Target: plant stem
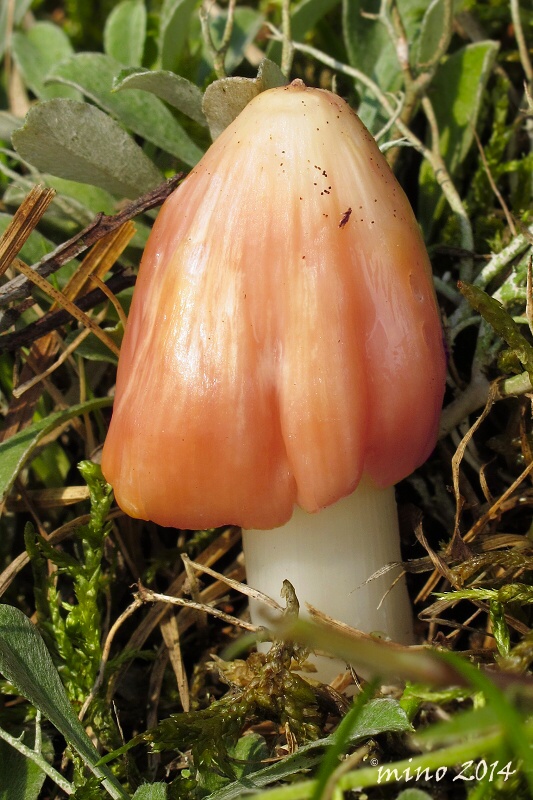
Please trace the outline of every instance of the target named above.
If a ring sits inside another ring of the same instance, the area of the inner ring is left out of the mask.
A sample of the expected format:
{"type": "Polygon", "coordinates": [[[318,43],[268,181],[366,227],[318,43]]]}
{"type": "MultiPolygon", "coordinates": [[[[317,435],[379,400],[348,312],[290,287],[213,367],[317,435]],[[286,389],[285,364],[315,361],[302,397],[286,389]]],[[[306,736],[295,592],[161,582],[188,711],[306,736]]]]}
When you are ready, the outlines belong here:
{"type": "Polygon", "coordinates": [[[291,70],[294,52],[294,47],[292,42],[291,29],[290,0],[282,0],[282,27],[283,37],[281,63],[281,70],[284,76],[288,78],[291,70]]]}
{"type": "Polygon", "coordinates": [[[234,16],[236,0],[229,0],[226,22],[221,43],[219,47],[215,47],[209,26],[209,12],[202,8],[200,11],[200,18],[203,36],[213,61],[213,66],[218,79],[227,77],[227,73],[225,67],[225,59],[230,43],[233,30],[234,16]]]}
{"type": "Polygon", "coordinates": [[[511,0],[510,5],[514,30],[520,56],[521,63],[525,73],[528,83],[533,82],[533,67],[529,55],[528,47],[525,38],[520,13],[519,3],[518,0],[511,0]]]}
{"type": "Polygon", "coordinates": [[[42,755],[21,742],[19,739],[11,735],[0,727],[0,738],[7,742],[28,759],[32,761],[65,792],[69,795],[74,794],[74,786],[50,765],[42,755]]]}

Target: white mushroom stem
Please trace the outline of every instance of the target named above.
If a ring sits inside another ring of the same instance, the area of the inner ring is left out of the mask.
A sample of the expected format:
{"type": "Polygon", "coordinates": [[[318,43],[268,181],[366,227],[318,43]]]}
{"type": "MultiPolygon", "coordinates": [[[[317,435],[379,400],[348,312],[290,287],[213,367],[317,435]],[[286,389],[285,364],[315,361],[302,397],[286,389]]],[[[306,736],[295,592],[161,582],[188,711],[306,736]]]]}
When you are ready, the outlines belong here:
{"type": "MultiPolygon", "coordinates": [[[[390,570],[368,582],[371,576],[391,563],[401,561],[397,512],[393,487],[382,489],[376,488],[368,478],[363,478],[356,490],[349,496],[315,514],[309,514],[296,507],[290,522],[274,530],[243,530],[243,543],[248,585],[278,600],[284,579],[288,579],[294,587],[303,616],[306,602],[332,617],[367,633],[378,633],[405,644],[413,642],[412,611],[403,577],[395,583],[402,568],[390,570]]],[[[258,601],[251,601],[250,610],[253,624],[268,626],[272,624],[272,611],[258,601]]],[[[330,681],[340,670],[338,661],[327,667],[321,658],[319,670],[321,680],[330,681]]]]}

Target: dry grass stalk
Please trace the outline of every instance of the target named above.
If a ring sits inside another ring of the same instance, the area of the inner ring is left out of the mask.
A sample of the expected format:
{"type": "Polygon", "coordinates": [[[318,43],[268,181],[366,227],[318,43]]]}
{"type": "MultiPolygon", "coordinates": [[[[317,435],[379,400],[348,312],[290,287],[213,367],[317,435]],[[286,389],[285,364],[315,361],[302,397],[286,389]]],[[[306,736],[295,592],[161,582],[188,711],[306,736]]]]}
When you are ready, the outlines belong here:
{"type": "MultiPolygon", "coordinates": [[[[160,623],[168,612],[168,605],[158,602],[150,610],[131,636],[123,648],[127,651],[137,651],[141,649],[152,632],[160,623]]],[[[226,528],[219,537],[203,550],[198,557],[198,562],[210,566],[214,564],[228,552],[240,539],[240,529],[234,528],[226,528]]],[[[187,574],[183,570],[171,583],[166,590],[166,594],[178,598],[183,592],[187,574]]],[[[127,667],[126,666],[115,673],[108,687],[108,698],[112,697],[119,682],[122,678],[127,667]]],[[[203,596],[201,602],[206,602],[203,596]]]]}
{"type": "Polygon", "coordinates": [[[160,624],[160,628],[165,645],[168,651],[171,664],[176,678],[179,695],[183,710],[190,711],[190,702],[189,689],[187,677],[183,662],[180,641],[180,633],[178,623],[175,614],[171,613],[164,618],[160,624]]]}
{"type": "Polygon", "coordinates": [[[86,314],[82,311],[70,300],[61,292],[53,287],[45,278],[43,278],[19,259],[15,259],[14,264],[18,270],[59,305],[66,310],[80,323],[91,330],[106,346],[112,352],[118,357],[120,351],[114,341],[86,314]]]}
{"type": "Polygon", "coordinates": [[[185,598],[168,595],[156,592],[146,588],[139,583],[137,597],[144,602],[151,602],[164,603],[178,606],[192,610],[203,612],[219,619],[233,626],[242,628],[253,633],[257,633],[260,629],[259,627],[243,620],[237,618],[208,604],[199,602],[185,598]]]}
{"type": "MultiPolygon", "coordinates": [[[[83,295],[88,291],[92,277],[102,278],[112,268],[132,239],[136,231],[134,223],[130,220],[121,225],[118,229],[107,234],[103,238],[96,242],[79,267],[69,280],[63,291],[66,298],[72,300],[83,295]]],[[[52,306],[53,311],[57,306],[52,306]]]]}
{"type": "MultiPolygon", "coordinates": [[[[184,177],[184,173],[179,173],[167,181],[126,206],[118,214],[110,216],[98,214],[88,226],[47,255],[31,268],[40,276],[46,277],[58,270],[62,265],[75,258],[108,234],[118,229],[126,222],[136,216],[161,204],[184,177]]],[[[2,307],[16,300],[23,299],[31,293],[32,283],[21,276],[18,276],[0,288],[0,306],[2,307]]]]}
{"type": "MultiPolygon", "coordinates": [[[[40,509],[50,509],[68,506],[89,499],[89,490],[87,486],[65,486],[65,487],[30,490],[26,490],[25,494],[31,501],[35,508],[40,509]]],[[[25,510],[26,507],[20,493],[8,497],[7,504],[7,510],[13,512],[25,510]]]]}
{"type": "Polygon", "coordinates": [[[226,584],[231,588],[239,592],[244,595],[264,603],[276,611],[283,611],[282,606],[270,597],[247,585],[231,579],[226,575],[221,574],[200,563],[191,560],[187,556],[183,555],[182,560],[199,571],[217,579],[219,581],[226,584]]]}
{"type": "Polygon", "coordinates": [[[28,238],[39,222],[55,196],[55,190],[38,185],[32,188],[17,210],[0,240],[0,277],[4,274],[22,248],[28,238]]]}

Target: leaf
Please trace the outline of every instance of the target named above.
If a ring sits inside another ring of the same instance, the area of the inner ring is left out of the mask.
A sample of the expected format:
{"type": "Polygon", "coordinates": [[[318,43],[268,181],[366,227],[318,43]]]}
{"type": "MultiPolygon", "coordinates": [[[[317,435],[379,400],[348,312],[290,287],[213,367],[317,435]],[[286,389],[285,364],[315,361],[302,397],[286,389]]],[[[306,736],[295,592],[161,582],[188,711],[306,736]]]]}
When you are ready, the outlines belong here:
{"type": "Polygon", "coordinates": [[[432,0],[426,11],[422,21],[419,37],[412,49],[411,60],[419,69],[435,64],[435,58],[446,52],[451,38],[453,15],[453,0],[432,0]]]}
{"type": "Polygon", "coordinates": [[[164,181],[161,173],[120,125],[103,112],[89,104],[60,98],[38,104],[30,108],[23,127],[13,133],[13,143],[20,155],[42,172],[48,172],[58,177],[94,185],[120,197],[135,198],[164,181]]]}
{"type": "MultiPolygon", "coordinates": [[[[91,332],[78,346],[75,351],[77,355],[89,361],[109,363],[117,365],[118,359],[100,339],[91,332]]],[[[113,328],[106,328],[106,332],[119,346],[121,341],[123,333],[123,327],[120,322],[113,328]]],[[[75,330],[68,334],[64,340],[66,346],[70,345],[79,334],[79,330],[75,330]]]]}
{"type": "Polygon", "coordinates": [[[23,123],[21,119],[6,111],[0,111],[0,140],[10,143],[13,132],[23,123]]]}
{"type": "Polygon", "coordinates": [[[113,8],[106,21],[104,31],[104,47],[105,53],[124,65],[139,66],[142,62],[146,33],[146,25],[147,17],[146,8],[143,0],[124,0],[113,8]]]}
{"type": "MultiPolygon", "coordinates": [[[[343,34],[350,64],[374,80],[384,92],[399,90],[402,86],[402,75],[395,48],[385,27],[379,19],[368,19],[362,15],[371,10],[375,12],[379,11],[379,3],[369,4],[368,0],[343,0],[343,34]]],[[[406,31],[408,41],[413,42],[417,39],[422,19],[427,8],[427,0],[397,0],[396,4],[406,31]]],[[[377,132],[385,120],[381,106],[369,90],[357,84],[360,97],[358,115],[371,132],[377,132]]]]}
{"type": "MultiPolygon", "coordinates": [[[[480,110],[482,97],[499,49],[499,42],[485,41],[468,45],[456,52],[440,65],[431,85],[431,95],[439,99],[434,105],[435,115],[440,138],[440,150],[452,178],[455,177],[472,144],[480,110]]],[[[437,183],[430,166],[424,160],[420,173],[420,188],[419,217],[427,237],[442,212],[444,205],[441,190],[437,183]]]]}
{"type": "Polygon", "coordinates": [[[9,39],[8,30],[11,31],[11,25],[15,26],[19,24],[25,14],[31,6],[32,0],[14,0],[14,2],[0,2],[0,60],[3,56],[9,39]]]}
{"type": "Polygon", "coordinates": [[[210,84],[205,91],[203,102],[203,110],[206,117],[213,140],[217,138],[222,132],[238,115],[251,100],[264,90],[285,84],[286,80],[277,65],[265,58],[260,65],[257,78],[230,77],[217,80],[210,84]]]}
{"type": "Polygon", "coordinates": [[[159,45],[161,65],[163,69],[177,72],[183,48],[188,36],[190,19],[195,7],[199,4],[199,0],[164,0],[161,12],[160,34],[159,45]]]}
{"type": "Polygon", "coordinates": [[[69,703],[65,690],[42,638],[34,625],[19,609],[6,605],[0,605],[0,671],[22,696],[28,700],[47,717],[63,735],[68,743],[75,748],[91,771],[101,779],[114,798],[126,798],[127,796],[108,768],[96,765],[99,759],[99,754],[86,733],[69,703]]]}
{"type": "MultiPolygon", "coordinates": [[[[309,769],[322,761],[325,749],[335,742],[335,733],[327,737],[305,745],[281,761],[259,770],[232,783],[209,796],[209,800],[239,800],[245,791],[256,790],[275,782],[294,775],[298,772],[309,769]]],[[[412,730],[406,714],[396,700],[380,698],[368,702],[362,710],[347,740],[348,744],[352,744],[363,739],[372,737],[388,731],[405,732],[412,730]]]]}
{"type": "MultiPolygon", "coordinates": [[[[47,184],[57,190],[57,199],[61,199],[62,210],[71,217],[84,226],[90,223],[95,215],[101,213],[112,215],[117,212],[117,198],[104,189],[96,186],[68,180],[47,174],[42,176],[47,184]]],[[[135,221],[135,233],[128,247],[144,250],[151,228],[138,218],[135,221]]],[[[127,264],[130,260],[126,250],[122,257],[123,264],[127,264]]],[[[63,266],[56,275],[60,277],[67,272],[63,266]]],[[[134,257],[133,257],[138,264],[138,256],[134,257]]]]}
{"type": "Polygon", "coordinates": [[[481,105],[482,96],[496,58],[500,43],[492,41],[486,41],[468,45],[452,55],[440,66],[432,84],[431,93],[439,100],[434,105],[437,122],[440,133],[441,152],[452,175],[464,159],[469,150],[474,138],[474,132],[481,105]]]}
{"type": "Polygon", "coordinates": [[[36,22],[26,33],[15,32],[12,37],[12,50],[14,59],[26,84],[39,99],[51,99],[55,97],[66,97],[81,100],[82,96],[77,90],[67,86],[45,86],[44,82],[48,72],[57,63],[71,56],[73,51],[70,41],[61,28],[49,22],[36,22]]]}
{"type": "Polygon", "coordinates": [[[122,123],[133,132],[189,165],[193,167],[204,153],[191,140],[166,106],[155,96],[136,90],[125,93],[112,92],[114,78],[121,72],[122,65],[110,57],[100,53],[80,53],[57,65],[48,75],[48,80],[63,83],[79,89],[91,100],[122,123]]]}
{"type": "Polygon", "coordinates": [[[0,774],[0,800],[37,800],[44,782],[46,775],[35,762],[28,759],[8,743],[0,740],[0,763],[2,767],[0,774]]]}
{"type": "Polygon", "coordinates": [[[476,286],[459,281],[458,287],[471,306],[481,315],[514,352],[533,382],[533,347],[522,334],[518,325],[508,313],[499,301],[492,297],[476,286]]]}
{"type": "Polygon", "coordinates": [[[202,93],[196,85],[181,76],[166,70],[153,71],[142,69],[122,70],[115,80],[114,91],[120,91],[126,89],[137,89],[152,93],[203,126],[207,124],[202,108],[202,93]]]}
{"type": "Polygon", "coordinates": [[[32,460],[31,467],[33,474],[38,482],[47,487],[61,487],[65,485],[66,478],[71,466],[70,461],[61,445],[56,441],[51,443],[44,449],[32,460]]]}
{"type": "Polygon", "coordinates": [[[278,64],[267,58],[265,58],[260,63],[256,80],[257,80],[260,87],[260,91],[265,91],[269,89],[283,86],[289,83],[283,74],[278,64]]]}
{"type": "Polygon", "coordinates": [[[417,788],[409,788],[400,792],[397,796],[396,800],[432,800],[431,795],[417,788]]]}
{"type": "Polygon", "coordinates": [[[235,765],[235,773],[238,777],[242,777],[254,772],[254,767],[261,764],[261,761],[268,759],[269,753],[264,737],[256,733],[248,733],[240,738],[234,748],[230,750],[230,755],[236,760],[235,765]]]}
{"type": "Polygon", "coordinates": [[[255,79],[239,77],[232,77],[216,80],[207,87],[204,97],[203,109],[208,122],[212,139],[215,140],[233,121],[241,112],[249,102],[255,98],[259,93],[258,87],[255,79]]]}
{"type": "Polygon", "coordinates": [[[133,796],[132,800],[166,800],[167,794],[167,784],[159,782],[157,783],[147,784],[143,784],[138,787],[133,796]]]}
{"type": "Polygon", "coordinates": [[[378,681],[375,677],[372,681],[368,682],[354,700],[352,706],[341,721],[333,736],[333,741],[326,751],[316,776],[316,783],[311,800],[321,800],[332,775],[337,767],[340,759],[347,750],[351,732],[358,724],[366,705],[375,693],[378,686],[378,681]]]}
{"type": "Polygon", "coordinates": [[[117,203],[116,198],[108,192],[101,188],[68,180],[54,176],[46,176],[46,183],[57,191],[58,195],[70,198],[80,205],[87,209],[91,216],[101,212],[108,215],[116,214],[117,208],[117,203]]]}
{"type": "Polygon", "coordinates": [[[0,503],[4,501],[14,481],[22,468],[39,444],[42,438],[75,417],[111,405],[111,398],[99,398],[82,403],[52,414],[20,431],[5,441],[0,443],[0,503]]]}
{"type": "Polygon", "coordinates": [[[307,32],[312,30],[323,16],[330,12],[334,8],[340,4],[340,0],[303,0],[294,7],[291,16],[291,31],[293,39],[301,41],[307,32]]]}

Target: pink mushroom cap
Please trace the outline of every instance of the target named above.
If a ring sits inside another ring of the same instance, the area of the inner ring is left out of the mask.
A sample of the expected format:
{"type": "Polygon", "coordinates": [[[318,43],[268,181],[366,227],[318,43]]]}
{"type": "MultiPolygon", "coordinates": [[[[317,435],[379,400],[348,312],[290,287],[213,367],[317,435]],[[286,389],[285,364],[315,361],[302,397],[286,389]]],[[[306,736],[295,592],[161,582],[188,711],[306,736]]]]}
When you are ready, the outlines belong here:
{"type": "Polygon", "coordinates": [[[434,447],[445,382],[445,354],[428,256],[410,204],[371,135],[348,105],[337,95],[296,82],[264,92],[250,102],[163,205],[144,252],[120,356],[113,416],[103,451],[102,468],[121,508],[131,516],[179,528],[201,529],[228,524],[267,529],[282,525],[291,517],[295,504],[312,513],[353,492],[364,471],[381,488],[398,482],[425,461],[434,447]]]}

